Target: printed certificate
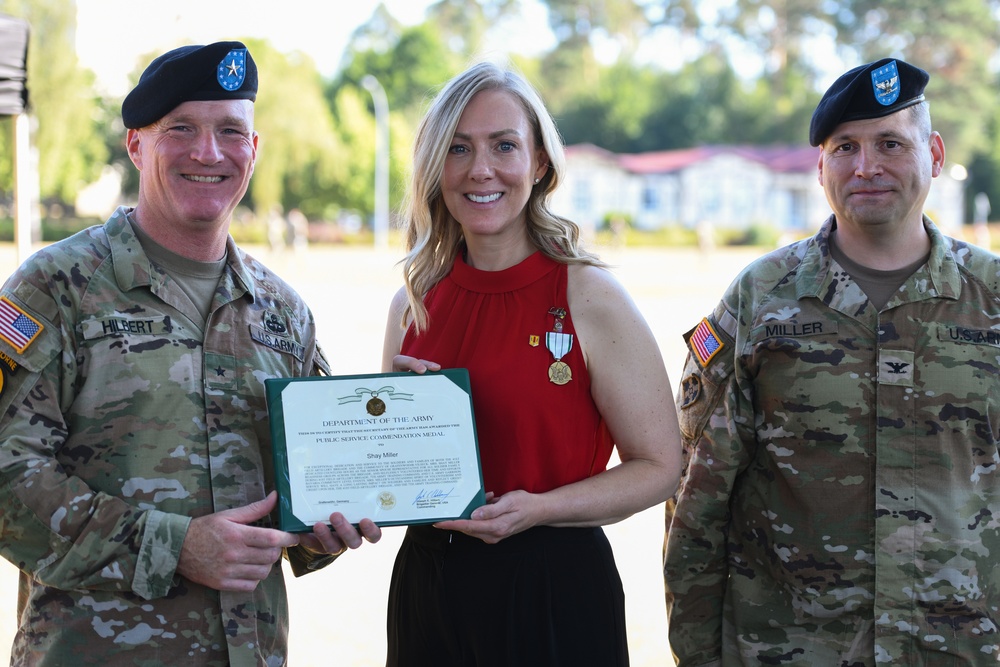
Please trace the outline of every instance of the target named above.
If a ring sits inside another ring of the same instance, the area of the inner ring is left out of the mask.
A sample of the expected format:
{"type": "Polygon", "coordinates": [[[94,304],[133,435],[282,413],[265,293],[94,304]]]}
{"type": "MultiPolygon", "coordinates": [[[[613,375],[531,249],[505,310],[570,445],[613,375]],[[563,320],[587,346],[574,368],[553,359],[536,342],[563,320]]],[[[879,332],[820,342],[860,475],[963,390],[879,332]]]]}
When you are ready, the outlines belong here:
{"type": "Polygon", "coordinates": [[[470,516],[472,510],[485,503],[485,498],[467,369],[448,369],[424,374],[398,373],[347,376],[271,379],[265,381],[279,503],[280,529],[290,532],[308,532],[316,522],[328,522],[331,512],[341,512],[353,524],[367,517],[381,526],[427,523],[470,516]]]}

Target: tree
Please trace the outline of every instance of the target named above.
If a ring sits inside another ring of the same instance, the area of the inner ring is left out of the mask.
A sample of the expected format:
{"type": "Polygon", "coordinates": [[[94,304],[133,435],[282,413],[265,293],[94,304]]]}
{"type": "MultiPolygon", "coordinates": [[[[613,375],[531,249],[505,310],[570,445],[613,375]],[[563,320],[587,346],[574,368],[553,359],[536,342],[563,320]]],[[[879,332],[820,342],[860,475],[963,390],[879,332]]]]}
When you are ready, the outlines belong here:
{"type": "Polygon", "coordinates": [[[708,53],[682,68],[678,73],[663,78],[658,87],[660,103],[647,119],[643,133],[646,140],[665,149],[672,149],[719,143],[750,143],[752,138],[745,136],[736,137],[746,129],[730,120],[733,110],[739,108],[746,94],[739,79],[727,61],[714,53],[708,53]]]}
{"type": "MultiPolygon", "coordinates": [[[[976,194],[982,192],[986,193],[991,203],[991,219],[995,220],[1000,219],[1000,106],[994,106],[991,117],[987,125],[987,130],[974,154],[969,167],[969,177],[966,190],[967,198],[966,220],[973,220],[973,201],[976,194]]],[[[993,84],[994,89],[1000,81],[995,78],[993,84]]]]}
{"type": "MultiPolygon", "coordinates": [[[[368,25],[359,30],[348,46],[349,57],[346,65],[336,80],[327,88],[327,99],[332,104],[342,87],[348,86],[360,88],[362,79],[367,75],[374,76],[384,88],[391,111],[403,115],[415,124],[419,119],[424,106],[439,88],[462,67],[465,61],[447,47],[441,34],[432,23],[426,22],[417,26],[401,29],[393,40],[380,43],[376,49],[366,37],[368,25]],[[399,63],[406,63],[406,67],[400,67],[399,63]]],[[[372,20],[385,23],[377,12],[372,20]]]]}
{"type": "Polygon", "coordinates": [[[639,69],[625,63],[619,63],[603,70],[599,77],[607,84],[595,88],[578,91],[568,99],[553,98],[549,102],[550,109],[564,138],[567,143],[591,143],[614,152],[635,152],[648,149],[651,144],[646,133],[649,116],[659,111],[666,100],[660,93],[665,75],[650,68],[639,69]]]}
{"type": "Polygon", "coordinates": [[[642,7],[634,0],[544,0],[549,10],[549,21],[559,45],[544,58],[543,75],[549,85],[547,89],[554,90],[556,95],[578,92],[582,87],[593,88],[603,84],[594,48],[595,40],[602,38],[616,45],[620,51],[619,60],[628,61],[644,31],[649,25],[642,7]]]}
{"type": "Polygon", "coordinates": [[[520,0],[440,0],[428,8],[426,24],[431,24],[436,28],[451,51],[466,58],[471,56],[481,49],[485,37],[491,26],[500,24],[503,19],[512,15],[520,4],[520,0]]]}
{"type": "Polygon", "coordinates": [[[309,217],[326,216],[335,208],[323,195],[332,192],[338,179],[348,178],[349,151],[338,140],[331,111],[324,97],[322,81],[311,59],[300,53],[283,54],[274,49],[266,40],[244,39],[257,64],[260,84],[255,105],[255,125],[260,137],[258,160],[248,195],[259,217],[276,208],[284,210],[299,208],[309,217]]]}
{"type": "Polygon", "coordinates": [[[927,91],[935,126],[945,137],[949,162],[967,163],[981,146],[999,99],[990,62],[998,53],[998,3],[979,0],[951,0],[945,3],[934,0],[856,0],[843,3],[846,7],[835,15],[840,41],[853,45],[863,62],[886,56],[898,55],[931,73],[927,91]]]}
{"type": "MultiPolygon", "coordinates": [[[[29,51],[27,60],[30,113],[36,120],[31,143],[38,150],[40,196],[71,207],[78,192],[84,185],[97,179],[107,162],[109,152],[103,140],[101,125],[106,121],[97,98],[93,93],[93,74],[79,67],[75,52],[75,3],[71,0],[0,0],[0,11],[26,20],[30,23],[29,51]]],[[[0,133],[0,154],[12,154],[10,124],[5,124],[5,132],[0,133]]],[[[0,171],[0,190],[11,190],[10,172],[7,166],[5,171],[0,171]]]]}
{"type": "Polygon", "coordinates": [[[338,140],[350,156],[344,163],[350,174],[337,181],[331,194],[349,208],[369,217],[374,211],[375,118],[373,100],[361,84],[365,76],[373,76],[385,90],[390,112],[390,206],[395,210],[405,193],[406,177],[409,169],[412,135],[426,105],[440,87],[463,66],[464,60],[444,45],[442,32],[429,22],[406,28],[398,26],[380,5],[367,24],[356,30],[348,46],[346,64],[336,79],[327,86],[325,97],[333,112],[338,140]]]}

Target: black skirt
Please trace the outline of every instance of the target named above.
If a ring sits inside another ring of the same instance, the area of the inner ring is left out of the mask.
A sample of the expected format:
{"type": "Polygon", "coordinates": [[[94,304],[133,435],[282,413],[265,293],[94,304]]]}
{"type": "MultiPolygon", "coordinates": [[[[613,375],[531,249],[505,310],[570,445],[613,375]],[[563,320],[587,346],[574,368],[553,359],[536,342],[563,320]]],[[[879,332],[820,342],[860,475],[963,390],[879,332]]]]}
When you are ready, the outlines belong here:
{"type": "Polygon", "coordinates": [[[601,528],[566,528],[536,527],[491,545],[461,533],[444,531],[428,526],[409,526],[397,556],[389,592],[387,624],[387,667],[582,667],[627,667],[628,659],[623,589],[610,544],[601,528]]]}

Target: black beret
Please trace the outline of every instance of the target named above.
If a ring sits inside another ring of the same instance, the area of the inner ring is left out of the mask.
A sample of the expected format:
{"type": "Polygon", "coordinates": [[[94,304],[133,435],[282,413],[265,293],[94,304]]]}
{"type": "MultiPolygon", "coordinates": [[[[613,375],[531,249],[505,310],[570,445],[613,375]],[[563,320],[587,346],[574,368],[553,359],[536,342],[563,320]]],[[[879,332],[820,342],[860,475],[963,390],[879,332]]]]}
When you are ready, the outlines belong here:
{"type": "Polygon", "coordinates": [[[811,146],[819,146],[839,124],[849,121],[882,117],[914,105],[924,100],[924,89],[929,79],[928,72],[900,60],[884,58],[877,61],[857,67],[840,76],[822,97],[812,117],[809,138],[811,146]]]}
{"type": "Polygon", "coordinates": [[[194,101],[238,99],[255,100],[258,82],[256,66],[246,46],[239,41],[226,41],[205,45],[193,45],[176,48],[154,59],[141,75],[138,84],[126,97],[122,105],[122,116],[126,129],[142,128],[160,119],[183,102],[194,101]]]}

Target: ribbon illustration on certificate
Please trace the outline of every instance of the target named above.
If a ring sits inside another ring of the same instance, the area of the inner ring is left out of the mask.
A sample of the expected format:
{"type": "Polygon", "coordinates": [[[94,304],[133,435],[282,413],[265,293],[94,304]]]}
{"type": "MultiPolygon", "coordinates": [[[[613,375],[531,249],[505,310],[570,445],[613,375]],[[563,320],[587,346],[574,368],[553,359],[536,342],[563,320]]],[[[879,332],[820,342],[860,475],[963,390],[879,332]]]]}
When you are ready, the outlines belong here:
{"type": "Polygon", "coordinates": [[[269,379],[265,382],[273,445],[276,485],[279,495],[279,521],[282,531],[309,532],[316,522],[328,522],[332,512],[341,512],[352,524],[368,517],[381,526],[414,524],[468,517],[485,499],[467,369],[446,369],[433,374],[395,373],[352,376],[269,379]]]}

